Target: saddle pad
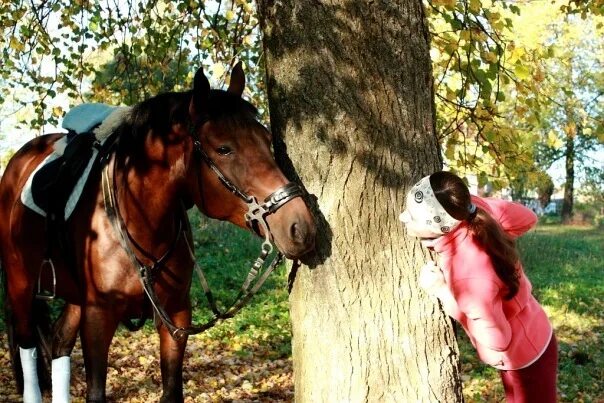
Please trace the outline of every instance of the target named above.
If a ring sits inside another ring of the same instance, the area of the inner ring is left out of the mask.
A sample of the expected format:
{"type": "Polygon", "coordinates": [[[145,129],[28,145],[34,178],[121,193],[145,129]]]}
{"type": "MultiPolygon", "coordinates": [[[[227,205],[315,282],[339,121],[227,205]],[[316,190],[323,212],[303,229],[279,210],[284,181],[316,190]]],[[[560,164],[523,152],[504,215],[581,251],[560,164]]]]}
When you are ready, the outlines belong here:
{"type": "MultiPolygon", "coordinates": [[[[58,165],[60,161],[55,161],[63,156],[64,151],[68,146],[67,135],[55,142],[53,152],[46,157],[31,174],[21,192],[21,200],[24,205],[44,217],[46,217],[46,203],[36,202],[37,198],[34,198],[34,193],[38,194],[38,183],[44,182],[41,177],[34,181],[34,177],[45,167],[52,164],[58,165]],[[32,191],[35,182],[36,192],[32,191]]],[[[97,109],[97,112],[102,110],[109,111],[109,115],[104,118],[101,123],[97,119],[102,113],[96,113],[92,127],[98,126],[93,130],[94,136],[102,145],[107,139],[119,126],[123,122],[130,118],[131,107],[112,107],[101,104],[85,104],[80,106],[93,105],[100,105],[106,107],[97,109]]],[[[85,168],[75,184],[73,189],[70,193],[65,206],[65,212],[64,219],[67,220],[74,210],[78,202],[96,158],[98,154],[98,150],[92,146],[90,156],[85,168]]],[[[75,131],[75,126],[68,121],[66,126],[64,119],[63,127],[75,131]]],[[[57,169],[53,169],[49,166],[48,171],[49,173],[44,176],[49,176],[53,172],[57,173],[57,169]]],[[[80,125],[78,129],[79,130],[90,125],[80,125]]],[[[76,114],[77,119],[80,119],[82,115],[76,114]]],[[[51,181],[53,177],[49,177],[45,180],[51,181]]],[[[65,116],[67,119],[71,112],[65,116]]]]}
{"type": "Polygon", "coordinates": [[[73,108],[63,117],[62,126],[64,129],[75,132],[79,134],[88,132],[101,123],[114,111],[116,107],[111,106],[99,103],[85,103],[77,106],[73,108]]]}

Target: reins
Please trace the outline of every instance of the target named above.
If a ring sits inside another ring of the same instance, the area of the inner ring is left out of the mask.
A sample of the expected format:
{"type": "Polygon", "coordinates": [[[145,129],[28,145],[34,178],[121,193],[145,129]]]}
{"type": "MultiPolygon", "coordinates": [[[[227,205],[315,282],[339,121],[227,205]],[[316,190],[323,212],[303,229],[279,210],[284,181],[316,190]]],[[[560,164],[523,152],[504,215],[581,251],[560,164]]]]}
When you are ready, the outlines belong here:
{"type": "MultiPolygon", "coordinates": [[[[264,283],[270,274],[283,259],[283,255],[279,251],[257,280],[256,279],[264,266],[267,258],[273,250],[270,229],[265,218],[293,199],[302,195],[302,189],[296,184],[291,182],[279,188],[271,194],[260,205],[255,197],[246,194],[224,175],[203,149],[200,142],[194,139],[194,153],[199,159],[207,164],[226,188],[245,202],[248,210],[245,214],[245,220],[253,231],[255,223],[263,229],[264,241],[261,246],[261,251],[251,267],[234,301],[224,310],[219,310],[202,269],[196,261],[192,247],[186,234],[184,238],[196,272],[213,314],[212,318],[200,325],[194,325],[184,328],[175,325],[161,304],[153,286],[157,272],[169,258],[176,246],[183,231],[183,223],[187,232],[192,234],[184,206],[179,210],[178,230],[170,246],[161,258],[157,259],[140,247],[131,236],[120,213],[116,196],[115,173],[116,160],[113,161],[113,171],[109,167],[111,163],[109,156],[105,160],[105,164],[102,171],[102,187],[105,209],[122,245],[133,265],[137,268],[143,289],[157,315],[174,339],[179,340],[186,336],[200,333],[233,316],[246,305],[264,283]],[[148,267],[138,259],[130,245],[131,244],[154,263],[148,267]]],[[[198,166],[198,179],[201,195],[201,166],[198,166]]],[[[138,329],[144,322],[144,316],[142,322],[131,326],[138,329]]]]}

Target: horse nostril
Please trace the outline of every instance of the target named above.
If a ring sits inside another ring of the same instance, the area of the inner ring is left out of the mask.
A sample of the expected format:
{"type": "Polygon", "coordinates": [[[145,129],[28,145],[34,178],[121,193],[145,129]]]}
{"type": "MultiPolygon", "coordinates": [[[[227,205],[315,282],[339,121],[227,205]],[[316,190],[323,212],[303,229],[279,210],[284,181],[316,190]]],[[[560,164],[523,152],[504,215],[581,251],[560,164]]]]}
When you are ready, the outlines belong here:
{"type": "Polygon", "coordinates": [[[301,243],[305,242],[306,230],[305,232],[304,226],[303,224],[297,223],[293,223],[290,228],[290,237],[293,241],[301,243]]]}

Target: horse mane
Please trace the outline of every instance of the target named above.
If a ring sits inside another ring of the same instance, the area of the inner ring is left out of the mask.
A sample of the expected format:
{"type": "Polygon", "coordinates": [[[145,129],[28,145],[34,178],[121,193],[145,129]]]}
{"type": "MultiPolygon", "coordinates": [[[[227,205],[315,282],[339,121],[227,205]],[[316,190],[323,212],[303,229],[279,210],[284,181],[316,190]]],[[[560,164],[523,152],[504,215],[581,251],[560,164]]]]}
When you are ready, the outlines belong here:
{"type": "MultiPolygon", "coordinates": [[[[118,146],[118,154],[129,154],[141,149],[141,145],[147,135],[152,131],[153,135],[165,137],[169,134],[174,123],[188,124],[192,121],[188,113],[193,91],[186,92],[167,92],[145,100],[133,106],[129,117],[118,128],[119,133],[118,146]]],[[[243,128],[250,127],[257,122],[258,111],[254,106],[237,95],[221,90],[210,90],[207,103],[204,107],[204,117],[208,120],[243,128]]]]}

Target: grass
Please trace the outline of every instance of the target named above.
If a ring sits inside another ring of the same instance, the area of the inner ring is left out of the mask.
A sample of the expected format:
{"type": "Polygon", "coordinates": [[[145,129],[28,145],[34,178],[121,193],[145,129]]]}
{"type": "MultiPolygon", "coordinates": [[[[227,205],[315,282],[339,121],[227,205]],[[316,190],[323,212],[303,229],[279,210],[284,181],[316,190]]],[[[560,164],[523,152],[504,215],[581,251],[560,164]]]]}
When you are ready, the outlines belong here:
{"type": "MultiPolygon", "coordinates": [[[[260,342],[270,347],[272,358],[280,358],[290,356],[291,350],[287,287],[287,274],[285,266],[281,264],[275,270],[252,300],[233,318],[209,330],[201,336],[231,344],[240,355],[248,354],[250,345],[260,342]]],[[[229,224],[201,218],[198,214],[192,213],[191,218],[194,233],[196,256],[207,277],[211,289],[221,309],[229,306],[235,299],[253,263],[260,253],[262,240],[246,231],[229,224]]],[[[207,320],[211,313],[205,296],[195,274],[191,296],[194,309],[193,322],[207,320]]],[[[272,254],[267,260],[267,265],[272,258],[272,254]]]]}
{"type": "MultiPolygon", "coordinates": [[[[526,272],[533,285],[533,292],[542,304],[553,322],[560,347],[559,356],[559,392],[561,402],[604,402],[604,261],[604,231],[587,227],[572,227],[543,223],[518,241],[526,272]]],[[[251,302],[235,317],[196,337],[210,345],[217,345],[241,357],[247,357],[261,345],[267,359],[289,358],[291,352],[286,269],[282,265],[271,276],[251,302]]],[[[259,253],[261,241],[247,232],[228,224],[207,220],[194,213],[191,218],[194,231],[196,257],[203,268],[216,298],[224,305],[235,297],[251,265],[259,253]]],[[[459,340],[465,400],[469,402],[503,401],[503,392],[497,371],[479,362],[473,348],[461,330],[459,340]]],[[[194,323],[210,318],[210,311],[198,281],[194,276],[192,294],[194,310],[194,323]]],[[[154,332],[149,322],[143,332],[154,332]]]]}

